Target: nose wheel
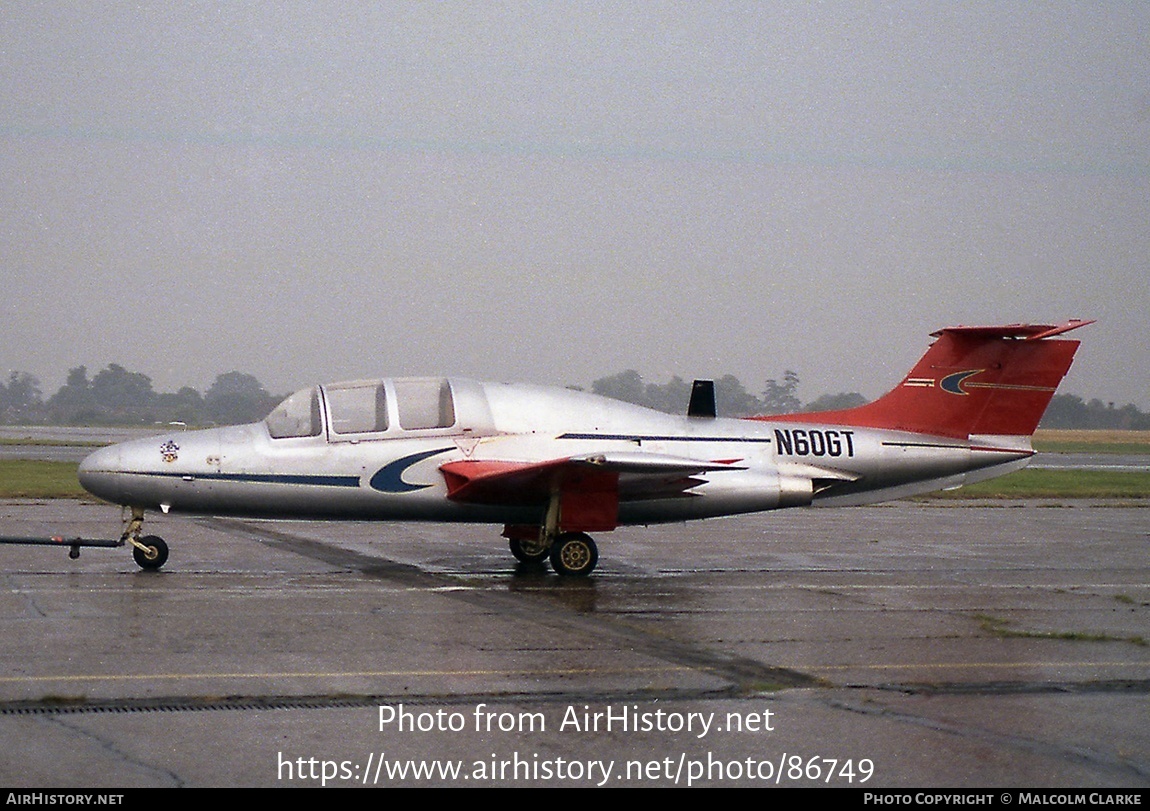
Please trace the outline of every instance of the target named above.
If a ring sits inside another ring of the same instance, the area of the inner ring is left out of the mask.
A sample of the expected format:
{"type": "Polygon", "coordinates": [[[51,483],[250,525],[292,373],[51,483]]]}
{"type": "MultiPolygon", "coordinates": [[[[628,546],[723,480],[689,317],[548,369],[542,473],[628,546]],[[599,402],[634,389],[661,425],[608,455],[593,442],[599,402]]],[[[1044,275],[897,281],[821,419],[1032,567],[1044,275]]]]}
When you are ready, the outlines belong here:
{"type": "Polygon", "coordinates": [[[169,551],[166,542],[158,536],[146,536],[133,540],[133,557],[137,565],[148,571],[154,571],[160,569],[168,559],[169,551]]]}
{"type": "Polygon", "coordinates": [[[166,542],[158,536],[152,535],[140,536],[144,520],[144,509],[140,507],[131,507],[131,518],[127,520],[120,542],[130,544],[133,548],[133,557],[137,565],[147,571],[155,571],[161,568],[168,559],[169,551],[166,542]]]}

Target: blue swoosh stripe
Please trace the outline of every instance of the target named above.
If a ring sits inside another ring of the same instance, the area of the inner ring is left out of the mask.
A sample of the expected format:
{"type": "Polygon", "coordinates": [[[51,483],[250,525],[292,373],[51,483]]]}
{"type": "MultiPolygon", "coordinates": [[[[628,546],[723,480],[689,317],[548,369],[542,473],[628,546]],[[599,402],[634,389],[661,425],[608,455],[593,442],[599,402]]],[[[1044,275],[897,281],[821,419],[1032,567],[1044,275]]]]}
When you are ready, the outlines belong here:
{"type": "Polygon", "coordinates": [[[403,480],[402,475],[408,468],[428,458],[452,449],[450,446],[412,454],[393,461],[376,472],[370,480],[370,486],[377,491],[389,493],[405,493],[425,489],[433,485],[427,484],[412,485],[403,480]]]}

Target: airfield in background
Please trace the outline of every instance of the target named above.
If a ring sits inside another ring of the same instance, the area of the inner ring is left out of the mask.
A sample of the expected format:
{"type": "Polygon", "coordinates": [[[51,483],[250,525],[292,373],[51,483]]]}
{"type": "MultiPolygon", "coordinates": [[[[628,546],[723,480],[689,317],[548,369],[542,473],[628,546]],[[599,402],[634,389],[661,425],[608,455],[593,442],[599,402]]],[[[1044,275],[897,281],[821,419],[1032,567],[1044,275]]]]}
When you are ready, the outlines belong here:
{"type": "MultiPolygon", "coordinates": [[[[148,525],[171,543],[172,557],[162,573],[139,572],[126,550],[87,550],[74,562],[60,549],[3,547],[5,653],[0,659],[0,734],[22,745],[0,751],[0,781],[10,786],[345,785],[680,785],[708,763],[695,785],[1014,786],[1150,786],[1150,734],[1145,718],[1150,658],[1150,584],[1145,563],[1150,524],[1143,504],[1107,502],[900,502],[863,508],[793,510],[679,525],[623,528],[601,538],[609,554],[593,578],[571,581],[513,562],[494,528],[413,524],[262,522],[150,515],[148,525]],[[620,729],[620,718],[664,723],[662,730],[620,729]],[[382,714],[408,712],[411,729],[381,723],[382,714]],[[616,716],[613,729],[585,729],[597,713],[616,716]],[[416,777],[415,768],[451,768],[463,770],[416,777]],[[459,729],[429,727],[437,718],[462,722],[459,729]]],[[[2,531],[108,537],[119,530],[119,509],[83,501],[0,502],[2,531]]]]}

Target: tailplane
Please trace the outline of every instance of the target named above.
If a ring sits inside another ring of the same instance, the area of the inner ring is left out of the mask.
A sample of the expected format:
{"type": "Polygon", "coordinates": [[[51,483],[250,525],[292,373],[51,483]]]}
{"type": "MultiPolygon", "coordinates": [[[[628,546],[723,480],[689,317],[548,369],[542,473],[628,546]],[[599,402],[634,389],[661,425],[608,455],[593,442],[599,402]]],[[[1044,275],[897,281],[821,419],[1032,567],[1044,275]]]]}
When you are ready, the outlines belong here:
{"type": "Polygon", "coordinates": [[[1059,325],[1019,325],[945,328],[931,335],[938,338],[899,385],[873,403],[855,408],[836,411],[770,416],[773,421],[814,422],[891,429],[966,439],[970,435],[1031,436],[1068,369],[1079,344],[1077,340],[1049,340],[1054,337],[1094,322],[1071,320],[1059,325]]]}

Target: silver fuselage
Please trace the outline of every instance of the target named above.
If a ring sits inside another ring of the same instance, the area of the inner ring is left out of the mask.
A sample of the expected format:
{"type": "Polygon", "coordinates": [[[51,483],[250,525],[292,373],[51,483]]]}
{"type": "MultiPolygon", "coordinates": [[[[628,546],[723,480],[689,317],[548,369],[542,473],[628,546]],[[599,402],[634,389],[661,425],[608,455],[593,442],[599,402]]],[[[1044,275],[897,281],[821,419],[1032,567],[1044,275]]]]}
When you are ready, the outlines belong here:
{"type": "MultiPolygon", "coordinates": [[[[233,516],[539,524],[546,504],[469,504],[450,499],[441,466],[467,460],[526,463],[609,454],[640,454],[727,465],[691,476],[692,485],[673,495],[648,491],[621,473],[618,524],[641,524],[686,520],[796,506],[862,504],[952,487],[1006,473],[1024,466],[1032,454],[1027,437],[973,437],[962,439],[831,424],[676,416],[574,390],[452,379],[453,423],[446,427],[405,429],[393,396],[388,401],[387,428],[341,434],[333,423],[330,387],[318,387],[318,434],[273,439],[267,423],[174,432],[114,445],[91,454],[80,466],[80,483],[91,493],[110,502],[147,509],[233,516]]],[[[391,397],[395,381],[376,381],[391,397]]]]}

